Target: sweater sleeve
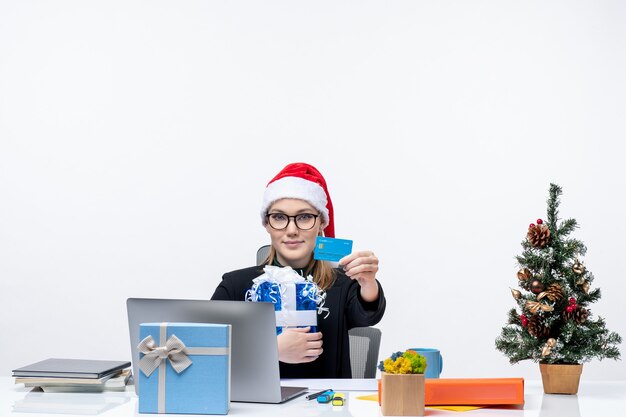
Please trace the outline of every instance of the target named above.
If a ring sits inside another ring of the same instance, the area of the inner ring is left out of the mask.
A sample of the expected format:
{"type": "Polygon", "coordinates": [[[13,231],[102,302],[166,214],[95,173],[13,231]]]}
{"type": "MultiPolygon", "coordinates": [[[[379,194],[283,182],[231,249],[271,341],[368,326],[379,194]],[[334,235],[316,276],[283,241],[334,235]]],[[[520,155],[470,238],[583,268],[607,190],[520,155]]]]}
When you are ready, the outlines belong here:
{"type": "Polygon", "coordinates": [[[257,266],[229,272],[228,272],[223,275],[220,283],[215,290],[211,298],[213,300],[217,300],[244,301],[247,290],[252,286],[253,282],[252,280],[263,273],[257,266]]]}
{"type": "Polygon", "coordinates": [[[235,300],[234,296],[234,292],[232,286],[232,282],[225,279],[226,275],[225,273],[220,283],[215,290],[210,300],[235,300]]]}
{"type": "Polygon", "coordinates": [[[383,317],[386,307],[386,301],[381,284],[377,281],[379,292],[379,297],[376,301],[368,302],[364,301],[360,295],[360,287],[357,281],[353,281],[348,290],[348,295],[346,309],[349,328],[358,327],[365,327],[377,324],[383,317]]]}

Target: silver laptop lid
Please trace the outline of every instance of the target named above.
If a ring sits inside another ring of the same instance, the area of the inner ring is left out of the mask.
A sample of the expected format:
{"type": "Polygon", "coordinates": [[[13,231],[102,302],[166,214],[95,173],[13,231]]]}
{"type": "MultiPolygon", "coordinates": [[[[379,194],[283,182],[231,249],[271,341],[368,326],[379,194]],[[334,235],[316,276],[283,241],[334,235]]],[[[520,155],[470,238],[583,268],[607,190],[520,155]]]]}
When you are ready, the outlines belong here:
{"type": "Polygon", "coordinates": [[[138,393],[138,364],[139,324],[150,322],[194,322],[232,324],[231,371],[231,401],[245,402],[278,403],[284,400],[281,396],[277,341],[275,330],[275,313],[273,303],[256,303],[237,301],[154,299],[128,298],[127,307],[133,370],[135,377],[135,388],[138,393]]]}

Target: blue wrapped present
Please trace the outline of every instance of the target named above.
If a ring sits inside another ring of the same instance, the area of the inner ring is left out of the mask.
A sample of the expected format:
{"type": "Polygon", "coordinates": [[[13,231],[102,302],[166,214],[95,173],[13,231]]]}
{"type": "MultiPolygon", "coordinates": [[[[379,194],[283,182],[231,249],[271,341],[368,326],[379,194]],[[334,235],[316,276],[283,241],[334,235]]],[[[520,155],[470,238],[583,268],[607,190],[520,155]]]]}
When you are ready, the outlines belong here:
{"type": "Polygon", "coordinates": [[[230,406],[230,355],[231,325],[198,323],[145,323],[140,325],[139,364],[139,413],[210,414],[227,414],[230,406]]]}
{"type": "Polygon", "coordinates": [[[282,333],[284,327],[304,327],[311,326],[311,332],[317,332],[317,315],[323,312],[328,313],[328,308],[324,307],[325,293],[312,281],[310,276],[305,279],[290,267],[264,266],[264,274],[253,280],[253,285],[246,294],[246,300],[254,302],[273,302],[276,315],[277,335],[282,333]]]}

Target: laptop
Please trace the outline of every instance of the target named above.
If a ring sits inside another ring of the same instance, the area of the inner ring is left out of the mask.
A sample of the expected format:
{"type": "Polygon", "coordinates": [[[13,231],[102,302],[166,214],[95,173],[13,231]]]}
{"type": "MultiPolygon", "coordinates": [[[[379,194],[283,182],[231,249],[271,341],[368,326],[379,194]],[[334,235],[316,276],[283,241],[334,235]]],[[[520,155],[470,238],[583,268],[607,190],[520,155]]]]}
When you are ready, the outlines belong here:
{"type": "MultiPolygon", "coordinates": [[[[231,401],[240,402],[269,403],[281,403],[307,392],[307,387],[281,387],[279,368],[274,305],[271,303],[232,301],[162,299],[128,298],[127,307],[133,370],[134,375],[138,375],[138,361],[139,327],[140,323],[159,322],[187,322],[232,324],[231,347],[231,401]]],[[[139,378],[135,377],[135,389],[138,394],[139,378]]]]}

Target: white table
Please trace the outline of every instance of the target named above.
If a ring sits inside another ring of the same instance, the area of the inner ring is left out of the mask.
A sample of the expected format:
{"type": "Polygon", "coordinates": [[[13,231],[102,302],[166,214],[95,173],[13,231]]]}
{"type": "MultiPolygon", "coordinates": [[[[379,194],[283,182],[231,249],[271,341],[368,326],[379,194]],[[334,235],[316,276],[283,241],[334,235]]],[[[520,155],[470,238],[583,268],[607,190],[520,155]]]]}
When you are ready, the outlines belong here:
{"type": "MultiPolygon", "coordinates": [[[[548,417],[617,417],[626,415],[626,381],[614,382],[595,382],[582,380],[578,395],[573,396],[559,395],[543,395],[540,381],[525,381],[525,406],[521,408],[486,408],[462,413],[426,408],[426,416],[439,416],[454,415],[458,417],[502,417],[506,416],[529,417],[535,416],[548,417]]],[[[20,384],[16,385],[13,378],[0,376],[0,417],[26,417],[70,415],[99,415],[110,417],[147,416],[137,412],[137,398],[131,386],[124,392],[88,393],[52,393],[34,392],[20,384]]],[[[348,399],[347,404],[342,407],[334,407],[307,400],[301,397],[279,405],[232,403],[229,415],[238,416],[267,417],[348,417],[377,417],[381,415],[377,402],[360,400],[355,397],[375,393],[371,391],[356,391],[356,389],[368,389],[356,383],[347,386],[345,380],[309,380],[307,386],[313,388],[341,387],[348,388],[352,387],[353,391],[344,390],[348,399]]],[[[300,380],[285,381],[285,385],[297,385],[308,381],[300,380]]]]}

